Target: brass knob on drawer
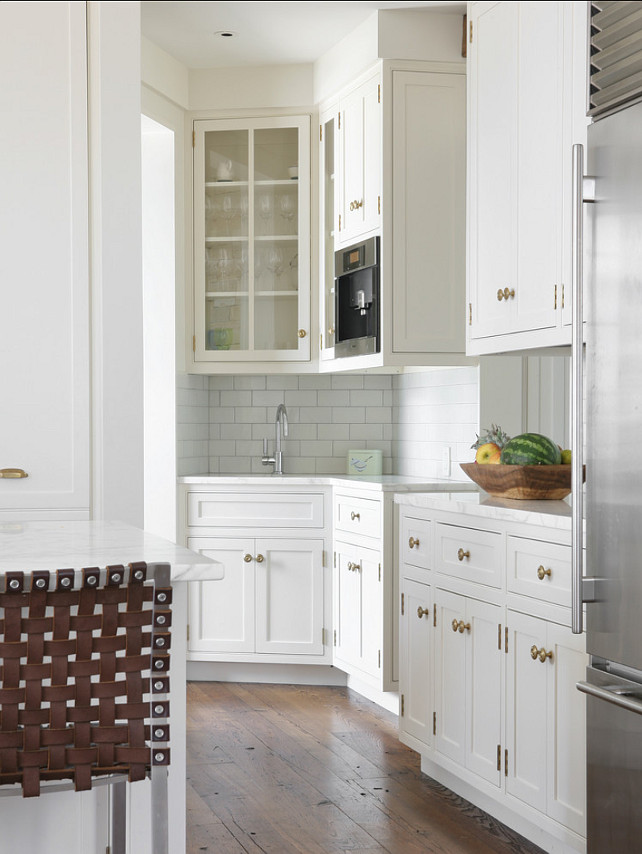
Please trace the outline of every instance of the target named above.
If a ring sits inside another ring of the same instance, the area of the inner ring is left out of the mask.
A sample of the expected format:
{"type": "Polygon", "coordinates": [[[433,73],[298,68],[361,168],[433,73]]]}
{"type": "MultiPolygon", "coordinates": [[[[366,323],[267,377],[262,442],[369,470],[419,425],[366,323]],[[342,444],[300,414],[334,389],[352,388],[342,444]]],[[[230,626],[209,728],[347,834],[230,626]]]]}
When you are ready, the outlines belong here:
{"type": "Polygon", "coordinates": [[[552,571],[550,568],[546,569],[541,565],[537,568],[537,575],[540,580],[544,580],[545,577],[549,577],[552,575],[552,571]]]}
{"type": "Polygon", "coordinates": [[[243,558],[244,562],[250,562],[252,561],[252,557],[251,554],[245,554],[243,558]]]}
{"type": "Polygon", "coordinates": [[[458,559],[460,562],[464,560],[464,558],[470,558],[470,551],[466,550],[465,552],[462,548],[459,548],[457,554],[458,559]]]}
{"type": "Polygon", "coordinates": [[[533,645],[530,651],[532,659],[535,660],[539,659],[540,662],[544,663],[548,659],[553,660],[553,651],[546,651],[544,647],[538,649],[536,645],[533,645]]]}
{"type": "Polygon", "coordinates": [[[515,290],[505,287],[502,291],[501,287],[497,292],[497,297],[498,301],[507,300],[510,298],[514,298],[515,294],[515,290]]]}
{"type": "Polygon", "coordinates": [[[412,549],[416,547],[419,547],[420,543],[419,539],[415,539],[412,535],[409,539],[409,548],[412,549]]]}
{"type": "Polygon", "coordinates": [[[258,554],[255,559],[257,563],[261,563],[264,561],[264,557],[262,554],[258,554]]]}
{"type": "Polygon", "coordinates": [[[307,334],[306,330],[302,329],[299,329],[298,331],[298,335],[301,339],[305,338],[307,334]]]}
{"type": "Polygon", "coordinates": [[[423,608],[420,606],[418,606],[417,611],[417,615],[420,619],[424,616],[429,616],[429,608],[423,608]]]}
{"type": "Polygon", "coordinates": [[[453,619],[452,622],[452,628],[453,632],[457,632],[459,624],[460,623],[456,620],[458,619],[453,619]]]}
{"type": "Polygon", "coordinates": [[[357,520],[360,521],[360,513],[357,513],[353,511],[351,513],[351,520],[353,521],[357,520]]]}
{"type": "Polygon", "coordinates": [[[458,629],[459,633],[464,633],[464,631],[471,631],[471,624],[469,623],[465,623],[462,619],[458,624],[458,629]]]}
{"type": "Polygon", "coordinates": [[[349,571],[360,571],[361,567],[361,564],[359,563],[348,562],[347,567],[349,571]]]}

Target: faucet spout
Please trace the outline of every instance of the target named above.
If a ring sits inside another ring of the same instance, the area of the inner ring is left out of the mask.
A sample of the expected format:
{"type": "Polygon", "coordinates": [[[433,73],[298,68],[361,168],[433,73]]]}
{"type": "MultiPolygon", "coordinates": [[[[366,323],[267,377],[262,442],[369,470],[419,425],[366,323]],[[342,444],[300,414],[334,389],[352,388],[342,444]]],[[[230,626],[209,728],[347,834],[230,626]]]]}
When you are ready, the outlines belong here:
{"type": "Polygon", "coordinates": [[[282,438],[288,436],[288,420],[286,406],[282,403],[278,405],[275,421],[275,433],[274,456],[268,455],[268,440],[264,438],[264,450],[262,460],[263,465],[274,464],[274,469],[273,474],[278,475],[283,475],[282,460],[282,449],[281,451],[282,438]]]}

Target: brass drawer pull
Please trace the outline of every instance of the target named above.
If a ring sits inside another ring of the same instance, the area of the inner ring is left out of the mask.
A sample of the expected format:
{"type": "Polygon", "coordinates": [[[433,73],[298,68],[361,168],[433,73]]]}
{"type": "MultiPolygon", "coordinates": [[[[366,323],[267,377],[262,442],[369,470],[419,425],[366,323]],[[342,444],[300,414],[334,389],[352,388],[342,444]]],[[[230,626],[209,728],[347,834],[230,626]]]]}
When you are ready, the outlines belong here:
{"type": "Polygon", "coordinates": [[[553,571],[549,568],[545,569],[541,564],[537,570],[537,575],[540,580],[544,580],[546,576],[551,577],[553,571]]]}
{"type": "Polygon", "coordinates": [[[255,559],[257,563],[261,563],[264,561],[264,557],[262,554],[258,554],[255,559]]]}
{"type": "Polygon", "coordinates": [[[244,562],[250,562],[252,561],[252,557],[251,554],[248,554],[246,553],[243,558],[244,562]]]}
{"type": "Polygon", "coordinates": [[[544,663],[548,658],[552,661],[553,657],[553,651],[546,651],[544,647],[538,649],[536,645],[533,645],[530,651],[532,659],[535,660],[539,659],[540,662],[544,663]]]}
{"type": "Polygon", "coordinates": [[[457,619],[453,619],[452,622],[452,628],[453,632],[457,632],[459,623],[458,623],[457,619]]]}
{"type": "Polygon", "coordinates": [[[349,571],[360,571],[361,569],[361,564],[359,563],[348,562],[347,567],[349,571]]]}
{"type": "Polygon", "coordinates": [[[515,294],[515,290],[506,287],[503,289],[498,289],[497,293],[497,297],[498,301],[506,300],[506,301],[510,298],[514,298],[515,294]]]}
{"type": "Polygon", "coordinates": [[[420,606],[418,606],[417,611],[417,615],[420,619],[424,616],[429,616],[429,608],[423,608],[420,606]]]}
{"type": "Polygon", "coordinates": [[[415,539],[412,535],[409,539],[409,548],[412,549],[416,547],[419,547],[420,543],[419,539],[415,539]]]}
{"type": "Polygon", "coordinates": [[[11,479],[19,479],[28,477],[28,474],[24,470],[17,468],[5,468],[0,470],[0,478],[11,479]]]}
{"type": "Polygon", "coordinates": [[[464,560],[464,558],[470,558],[470,551],[466,550],[465,552],[462,548],[459,548],[457,554],[458,559],[460,562],[464,560]]]}
{"type": "Polygon", "coordinates": [[[470,632],[471,630],[471,625],[470,623],[466,623],[465,624],[463,620],[460,620],[458,624],[458,631],[463,634],[465,630],[470,632]]]}
{"type": "Polygon", "coordinates": [[[357,513],[353,511],[351,513],[351,520],[353,521],[358,520],[356,521],[360,521],[360,513],[357,513]]]}

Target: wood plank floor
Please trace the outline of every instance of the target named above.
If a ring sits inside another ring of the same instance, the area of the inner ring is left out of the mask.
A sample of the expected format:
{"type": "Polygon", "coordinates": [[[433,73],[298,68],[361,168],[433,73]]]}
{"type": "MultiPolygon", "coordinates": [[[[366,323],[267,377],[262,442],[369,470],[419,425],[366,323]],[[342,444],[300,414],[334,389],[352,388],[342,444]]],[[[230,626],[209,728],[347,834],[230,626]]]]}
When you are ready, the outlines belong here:
{"type": "Polygon", "coordinates": [[[243,852],[275,854],[335,854],[341,852],[408,854],[542,854],[542,850],[419,772],[419,756],[398,741],[396,717],[348,689],[332,687],[196,682],[188,684],[187,797],[188,854],[239,854],[243,852]]]}

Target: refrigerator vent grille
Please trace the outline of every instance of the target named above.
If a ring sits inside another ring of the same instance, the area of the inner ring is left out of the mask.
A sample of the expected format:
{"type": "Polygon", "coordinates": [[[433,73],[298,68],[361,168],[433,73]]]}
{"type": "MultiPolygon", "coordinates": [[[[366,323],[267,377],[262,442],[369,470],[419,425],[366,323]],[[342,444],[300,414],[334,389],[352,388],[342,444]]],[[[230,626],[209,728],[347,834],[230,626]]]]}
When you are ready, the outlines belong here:
{"type": "Polygon", "coordinates": [[[588,115],[598,117],[628,105],[632,101],[642,99],[642,2],[619,2],[604,0],[591,3],[589,107],[588,115]]]}

